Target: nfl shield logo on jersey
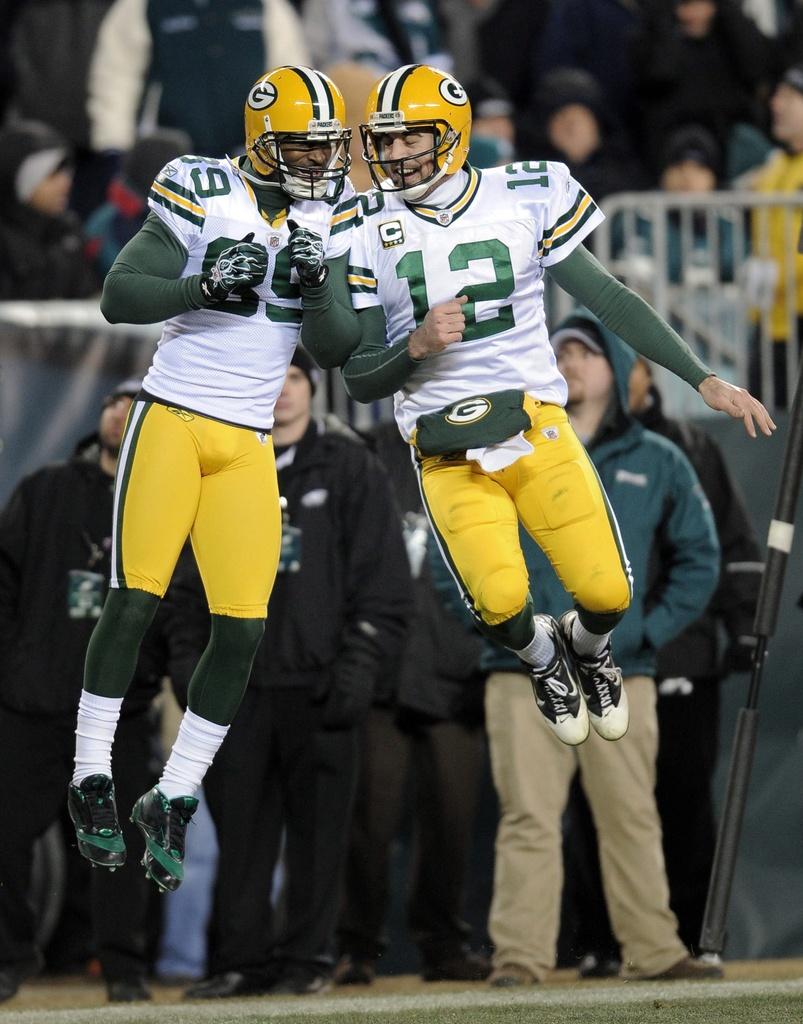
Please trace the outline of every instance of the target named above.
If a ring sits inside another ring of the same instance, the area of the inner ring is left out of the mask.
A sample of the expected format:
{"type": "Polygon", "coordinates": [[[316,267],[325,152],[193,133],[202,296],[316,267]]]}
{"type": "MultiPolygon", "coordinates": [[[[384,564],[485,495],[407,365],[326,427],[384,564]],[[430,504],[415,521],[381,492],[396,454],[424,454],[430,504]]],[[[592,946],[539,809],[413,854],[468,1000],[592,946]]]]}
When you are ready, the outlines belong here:
{"type": "Polygon", "coordinates": [[[555,440],[559,438],[559,430],[557,426],[548,426],[550,427],[543,428],[541,432],[543,436],[549,440],[555,440]]]}
{"type": "Polygon", "coordinates": [[[452,214],[450,210],[445,210],[438,213],[436,219],[438,223],[442,226],[447,226],[451,223],[452,219],[452,214]]]}

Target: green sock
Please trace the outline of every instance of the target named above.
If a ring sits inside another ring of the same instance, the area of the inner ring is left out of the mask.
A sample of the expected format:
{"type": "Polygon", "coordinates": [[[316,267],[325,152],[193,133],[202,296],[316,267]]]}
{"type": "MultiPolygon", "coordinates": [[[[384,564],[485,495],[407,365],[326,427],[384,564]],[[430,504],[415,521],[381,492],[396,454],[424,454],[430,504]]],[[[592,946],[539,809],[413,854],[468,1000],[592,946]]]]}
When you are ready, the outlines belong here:
{"type": "Polygon", "coordinates": [[[190,680],[188,691],[188,707],[195,715],[219,725],[229,725],[233,719],[247,686],[254,657],[264,632],[265,619],[248,619],[212,614],[210,640],[190,680]]]}
{"type": "Polygon", "coordinates": [[[111,589],[108,594],[101,616],[90,638],[86,656],[83,687],[87,692],[100,696],[115,698],[123,697],[127,691],[135,671],[141,643],[159,605],[160,597],[137,589],[111,589]]]}

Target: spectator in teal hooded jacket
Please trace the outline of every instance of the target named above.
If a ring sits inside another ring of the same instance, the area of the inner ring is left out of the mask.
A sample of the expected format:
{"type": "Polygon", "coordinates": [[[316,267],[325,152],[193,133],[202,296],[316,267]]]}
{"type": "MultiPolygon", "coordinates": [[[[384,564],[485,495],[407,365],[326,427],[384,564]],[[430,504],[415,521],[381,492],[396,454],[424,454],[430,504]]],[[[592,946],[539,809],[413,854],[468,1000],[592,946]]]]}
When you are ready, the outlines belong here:
{"type": "MultiPolygon", "coordinates": [[[[595,734],[577,748],[559,744],[540,721],[523,667],[499,650],[486,689],[486,715],[493,771],[501,809],[489,930],[495,949],[490,984],[502,987],[540,982],[555,963],[562,878],[561,820],[573,776],[578,769],[597,824],[604,889],[613,928],[622,949],[622,976],[631,979],[675,979],[717,976],[722,972],[693,960],[677,933],[677,920],[671,911],[654,793],[657,728],[655,683],[656,651],[700,614],[715,588],[719,574],[719,549],[710,508],[688,459],[674,444],[642,427],[627,412],[627,387],[634,355],[591,314],[581,309],[567,319],[553,336],[559,366],[569,385],[568,415],[598,471],[616,517],[632,569],[634,593],[630,608],[613,634],[614,655],[623,672],[631,719],[628,736],[609,744],[595,734]]],[[[536,611],[559,616],[572,602],[540,549],[526,536],[522,538],[536,611]]]]}

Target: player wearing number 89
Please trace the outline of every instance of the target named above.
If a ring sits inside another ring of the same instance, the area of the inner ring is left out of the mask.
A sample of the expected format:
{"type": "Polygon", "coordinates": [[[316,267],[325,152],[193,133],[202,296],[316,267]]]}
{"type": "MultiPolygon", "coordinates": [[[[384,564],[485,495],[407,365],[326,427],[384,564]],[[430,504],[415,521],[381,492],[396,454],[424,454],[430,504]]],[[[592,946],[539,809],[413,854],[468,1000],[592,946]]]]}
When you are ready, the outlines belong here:
{"type": "Polygon", "coordinates": [[[196,803],[196,791],[238,707],[261,635],[280,550],[281,522],[271,434],[274,408],[299,337],[302,276],[313,304],[326,275],[324,259],[347,261],[348,232],[330,238],[334,202],[354,192],[347,178],[350,139],[342,96],[330,78],[310,68],[287,66],[260,77],[245,101],[245,156],[236,159],[184,156],[164,167],[151,187],[147,223],[120,253],[105,282],[101,309],[112,322],[147,323],[166,321],[154,358],[129,416],[115,486],[111,592],[89,646],[77,728],[76,768],[69,794],[82,853],[96,864],[120,863],[125,857],[111,786],[105,806],[87,798],[98,778],[110,777],[110,754],[119,708],[130,681],[140,641],[166,589],[185,539],[190,535],[212,615],[211,639],[189,686],[188,710],[158,786],[138,801],[132,814],[146,841],[144,867],[162,889],[175,889],[181,881],[185,830],[196,803]],[[304,250],[309,261],[301,275],[290,267],[288,220],[318,240],[304,250]]]}
{"type": "MultiPolygon", "coordinates": [[[[765,434],[774,428],[764,408],[746,392],[719,380],[642,300],[616,281],[581,245],[604,215],[563,164],[530,161],[479,171],[466,163],[472,114],[465,91],[453,77],[430,66],[407,65],[381,78],[370,94],[360,134],[376,190],[341,203],[333,219],[333,233],[352,228],[348,280],[360,327],[360,343],[343,364],[343,378],[352,397],[365,402],[393,394],[398,428],[414,449],[424,499],[441,551],[482,631],[516,652],[529,668],[537,702],[558,738],[571,745],[585,741],[590,723],[606,740],[623,736],[628,724],[626,698],[611,657],[610,632],[627,608],[631,594],[630,570],[613,514],[592,466],[564,411],[568,388],[557,367],[546,328],[543,295],[546,272],[647,357],[668,367],[699,390],[707,404],[744,418],[749,433],[755,434],[754,417],[765,434]],[[560,623],[534,613],[518,532],[520,521],[544,550],[578,610],[560,623]]],[[[319,360],[328,358],[326,333],[305,329],[305,343],[319,360]]]]}

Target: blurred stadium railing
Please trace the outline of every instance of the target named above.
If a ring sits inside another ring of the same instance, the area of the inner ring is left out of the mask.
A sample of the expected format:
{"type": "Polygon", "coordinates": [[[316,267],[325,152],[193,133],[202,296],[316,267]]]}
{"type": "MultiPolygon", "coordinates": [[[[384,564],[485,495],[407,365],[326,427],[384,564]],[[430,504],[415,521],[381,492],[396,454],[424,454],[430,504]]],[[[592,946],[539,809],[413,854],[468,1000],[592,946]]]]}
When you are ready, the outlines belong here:
{"type": "MultiPolygon", "coordinates": [[[[615,275],[649,302],[717,373],[740,386],[754,385],[760,367],[760,396],[768,407],[773,408],[772,328],[797,342],[803,308],[798,309],[797,294],[803,287],[803,257],[796,254],[803,206],[802,195],[762,195],[747,191],[692,194],[657,192],[625,193],[607,198],[601,205],[607,219],[595,231],[589,243],[598,259],[615,275]],[[780,265],[771,256],[771,238],[784,249],[785,259],[780,265]],[[752,358],[754,379],[749,381],[752,358]]],[[[668,410],[674,415],[704,415],[707,411],[684,383],[660,368],[657,376],[668,410]]],[[[571,309],[572,299],[555,287],[549,294],[550,322],[556,322],[571,309]]],[[[786,345],[786,379],[797,379],[798,345],[786,345]]]]}

